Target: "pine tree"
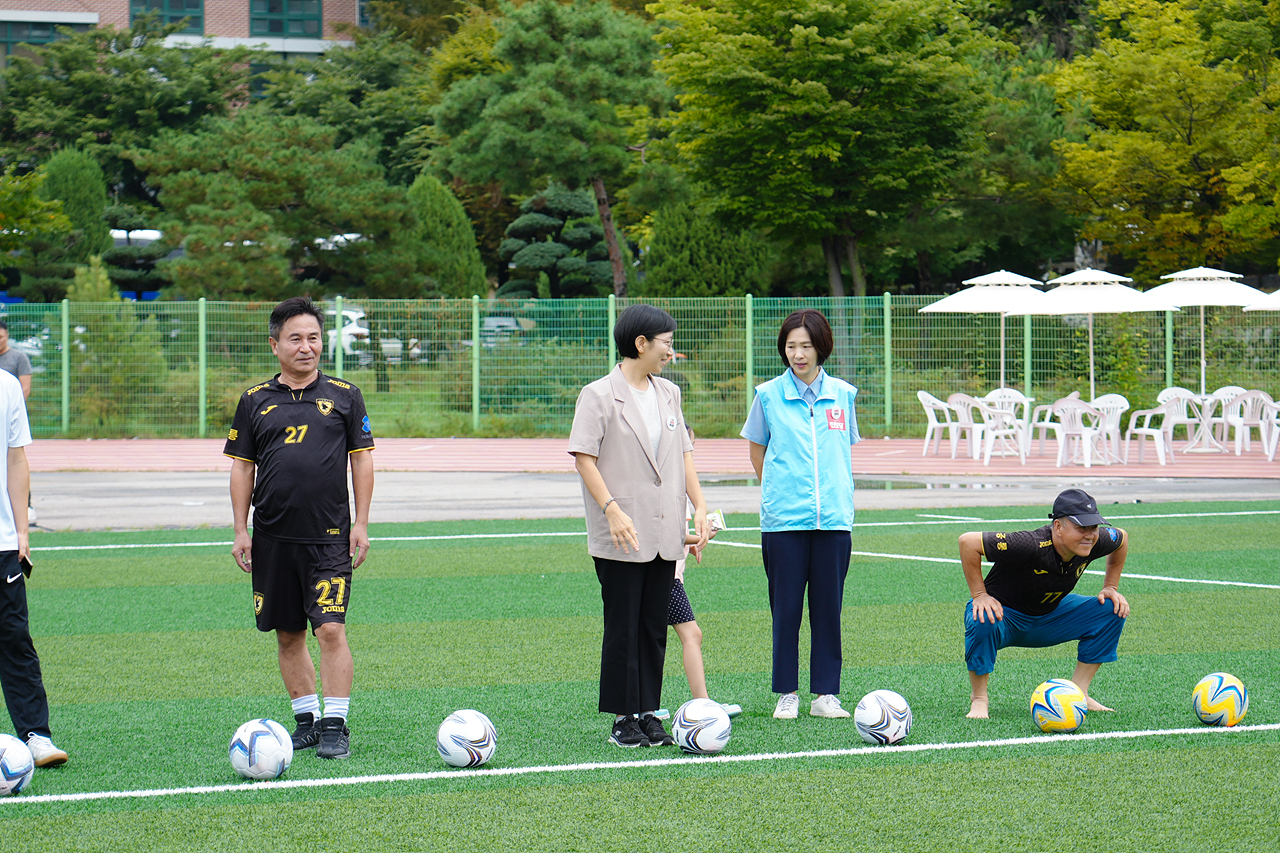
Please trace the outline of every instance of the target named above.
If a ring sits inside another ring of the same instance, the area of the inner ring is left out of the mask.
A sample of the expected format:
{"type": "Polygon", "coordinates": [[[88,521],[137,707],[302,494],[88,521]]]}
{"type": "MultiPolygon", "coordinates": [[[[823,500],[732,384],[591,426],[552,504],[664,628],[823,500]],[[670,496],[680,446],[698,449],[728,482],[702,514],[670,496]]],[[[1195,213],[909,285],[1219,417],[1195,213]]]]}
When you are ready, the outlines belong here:
{"type": "Polygon", "coordinates": [[[484,292],[487,285],[474,231],[463,205],[437,178],[424,174],[417,178],[407,193],[419,223],[419,236],[424,246],[425,272],[435,280],[435,289],[443,296],[464,298],[484,292]]]}
{"type": "Polygon", "coordinates": [[[767,289],[767,267],[771,257],[770,245],[751,232],[728,230],[708,215],[687,204],[663,207],[655,213],[653,234],[645,260],[645,277],[637,288],[645,297],[698,297],[741,296],[747,293],[763,294],[767,289]]]}
{"type": "Polygon", "coordinates": [[[59,202],[72,228],[68,231],[37,234],[32,236],[23,259],[22,284],[17,293],[29,301],[53,302],[62,299],[77,267],[111,247],[112,241],[104,214],[107,198],[105,178],[101,168],[93,158],[81,151],[64,148],[54,154],[43,167],[47,178],[37,191],[42,199],[59,202]]]}

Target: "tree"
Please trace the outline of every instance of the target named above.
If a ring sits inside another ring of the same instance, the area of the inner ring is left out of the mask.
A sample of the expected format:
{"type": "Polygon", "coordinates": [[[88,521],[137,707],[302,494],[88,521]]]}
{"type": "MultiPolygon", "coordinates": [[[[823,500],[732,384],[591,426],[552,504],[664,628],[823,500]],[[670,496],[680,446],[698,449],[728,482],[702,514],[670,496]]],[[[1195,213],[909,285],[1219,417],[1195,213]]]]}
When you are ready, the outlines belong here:
{"type": "Polygon", "coordinates": [[[450,36],[458,31],[460,22],[474,9],[489,11],[495,9],[497,4],[491,0],[368,0],[367,13],[375,29],[392,33],[407,39],[416,50],[425,53],[437,48],[450,36]]]}
{"type": "Polygon", "coordinates": [[[651,63],[656,51],[648,24],[614,9],[608,2],[532,0],[518,7],[504,6],[504,17],[497,22],[501,35],[491,52],[506,70],[475,75],[452,86],[432,113],[441,142],[433,162],[442,173],[476,184],[495,182],[511,193],[552,180],[572,189],[587,185],[592,186],[611,263],[615,293],[626,294],[626,275],[612,217],[607,185],[622,173],[628,155],[620,106],[654,103],[659,87],[651,63]]]}
{"type": "Polygon", "coordinates": [[[426,283],[416,221],[404,189],[387,184],[368,144],[357,141],[335,149],[336,130],[304,117],[274,117],[246,110],[232,119],[211,119],[200,133],[163,133],[154,148],[130,155],[160,189],[167,217],[161,224],[169,239],[184,245],[187,254],[170,267],[185,295],[273,298],[308,279],[327,292],[361,293],[371,297],[415,297],[424,291],[426,283]]]}
{"type": "Polygon", "coordinates": [[[273,69],[260,75],[265,82],[261,97],[253,108],[284,116],[307,116],[336,129],[336,146],[360,139],[377,148],[378,160],[392,183],[410,185],[419,171],[416,129],[422,125],[425,112],[438,98],[426,57],[389,33],[371,36],[357,30],[352,47],[334,46],[319,58],[276,60],[273,69]]]}
{"type": "Polygon", "coordinates": [[[148,186],[132,160],[122,156],[127,149],[147,146],[162,130],[191,130],[208,117],[224,116],[248,100],[249,65],[264,54],[244,48],[228,49],[189,45],[178,51],[164,46],[164,38],[181,29],[180,23],[161,27],[153,17],[138,17],[130,28],[117,30],[109,26],[80,33],[62,30],[65,37],[45,45],[29,47],[33,57],[13,56],[2,75],[4,96],[0,109],[0,156],[9,162],[40,162],[59,148],[79,148],[96,160],[123,201],[154,202],[154,189],[148,186]]]}
{"type": "Polygon", "coordinates": [[[768,243],[753,233],[726,229],[711,216],[687,203],[658,209],[654,217],[653,231],[644,260],[645,276],[637,288],[644,297],[695,297],[742,296],[748,293],[765,294],[768,286],[767,269],[773,253],[768,243]]]}
{"type": "Polygon", "coordinates": [[[1061,182],[1070,192],[1077,211],[1089,217],[1081,232],[1085,238],[1098,240],[1136,264],[1135,275],[1149,279],[1181,267],[1221,264],[1227,256],[1251,252],[1258,238],[1231,228],[1227,220],[1233,206],[1225,172],[1259,155],[1267,137],[1263,123],[1269,95],[1238,47],[1224,56],[1212,47],[1196,17],[1194,7],[1179,0],[1107,0],[1099,5],[1099,15],[1110,23],[1110,34],[1101,39],[1098,50],[1063,67],[1052,79],[1063,103],[1078,98],[1089,107],[1094,123],[1086,142],[1062,142],[1061,182]]]}
{"type": "Polygon", "coordinates": [[[951,0],[877,0],[798,5],[780,0],[727,0],[707,6],[664,0],[654,7],[670,28],[662,32],[663,56],[658,65],[678,91],[681,110],[672,115],[673,134],[694,177],[717,192],[716,207],[733,225],[822,245],[832,296],[844,295],[840,254],[849,262],[856,296],[866,293],[859,253],[859,242],[892,226],[915,204],[944,188],[957,166],[979,144],[973,129],[983,100],[967,59],[985,44],[951,0]]]}
{"type": "Polygon", "coordinates": [[[550,298],[575,297],[598,297],[611,280],[611,267],[602,229],[592,216],[595,206],[589,192],[582,190],[574,191],[553,182],[548,188],[527,200],[520,208],[522,214],[506,228],[507,237],[499,248],[499,256],[514,267],[512,277],[497,295],[507,297],[538,296],[538,275],[546,276],[550,298]]]}
{"type": "Polygon", "coordinates": [[[435,280],[435,289],[445,296],[463,298],[483,292],[486,288],[485,272],[470,221],[461,203],[437,178],[424,174],[417,178],[408,192],[408,198],[414,209],[419,226],[418,238],[424,247],[426,273],[435,280]]]}
{"type": "Polygon", "coordinates": [[[40,168],[24,174],[17,174],[17,166],[9,165],[0,176],[0,252],[10,254],[25,248],[30,235],[45,232],[59,233],[71,230],[71,223],[62,212],[60,202],[44,198],[38,191],[48,175],[40,168]]]}
{"type": "Polygon", "coordinates": [[[161,262],[174,250],[168,239],[163,238],[146,242],[136,241],[131,232],[152,228],[150,221],[131,205],[109,205],[103,213],[110,229],[124,231],[126,235],[124,245],[112,247],[102,253],[102,262],[106,264],[111,281],[124,293],[137,294],[150,291],[158,291],[172,284],[172,278],[159,268],[161,262]]]}
{"type": "Polygon", "coordinates": [[[96,161],[81,151],[66,148],[54,154],[44,166],[46,179],[37,192],[47,200],[58,201],[71,226],[64,232],[43,232],[32,234],[27,242],[22,260],[23,276],[18,295],[33,301],[56,301],[61,299],[75,272],[76,266],[101,253],[113,244],[104,214],[107,198],[104,176],[96,161]]]}

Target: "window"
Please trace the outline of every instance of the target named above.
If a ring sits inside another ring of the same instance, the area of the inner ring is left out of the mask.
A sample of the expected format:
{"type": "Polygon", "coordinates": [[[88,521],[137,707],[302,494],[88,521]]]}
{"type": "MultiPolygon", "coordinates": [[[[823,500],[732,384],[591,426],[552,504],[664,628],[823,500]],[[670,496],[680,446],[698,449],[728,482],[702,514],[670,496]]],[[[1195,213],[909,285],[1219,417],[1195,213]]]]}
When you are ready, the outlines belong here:
{"type": "Polygon", "coordinates": [[[149,12],[157,12],[160,23],[165,24],[177,23],[187,19],[187,26],[179,33],[198,35],[204,35],[203,0],[131,0],[131,20],[149,12]]]}
{"type": "MultiPolygon", "coordinates": [[[[46,44],[62,37],[58,29],[61,25],[50,23],[22,22],[0,22],[0,67],[7,67],[10,56],[21,55],[31,56],[30,52],[26,49],[26,45],[46,44]]],[[[78,32],[87,31],[93,25],[87,24],[69,24],[69,29],[78,32]]]]}
{"type": "Polygon", "coordinates": [[[320,38],[322,30],[321,23],[321,0],[251,0],[250,36],[264,36],[290,38],[320,38]]]}

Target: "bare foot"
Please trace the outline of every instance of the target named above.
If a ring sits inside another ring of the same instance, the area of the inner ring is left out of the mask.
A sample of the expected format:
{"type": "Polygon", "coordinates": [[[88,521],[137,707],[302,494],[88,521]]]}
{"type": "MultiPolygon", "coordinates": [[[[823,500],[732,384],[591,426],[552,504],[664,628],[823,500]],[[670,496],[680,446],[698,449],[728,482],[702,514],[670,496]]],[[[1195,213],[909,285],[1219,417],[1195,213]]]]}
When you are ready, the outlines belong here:
{"type": "Polygon", "coordinates": [[[989,701],[987,697],[971,698],[971,708],[966,717],[972,719],[989,719],[988,709],[989,701]]]}
{"type": "Polygon", "coordinates": [[[1086,706],[1089,711],[1098,711],[1111,712],[1115,709],[1103,705],[1091,697],[1086,697],[1086,706]]]}

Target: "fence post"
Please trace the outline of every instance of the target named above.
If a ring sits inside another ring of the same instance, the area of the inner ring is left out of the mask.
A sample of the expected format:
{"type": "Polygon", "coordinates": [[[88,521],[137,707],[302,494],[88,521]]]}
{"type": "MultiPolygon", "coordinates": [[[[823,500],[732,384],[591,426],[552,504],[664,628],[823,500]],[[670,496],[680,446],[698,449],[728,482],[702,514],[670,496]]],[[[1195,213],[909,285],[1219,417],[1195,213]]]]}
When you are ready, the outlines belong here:
{"type": "Polygon", "coordinates": [[[605,332],[608,343],[609,360],[606,366],[606,373],[610,373],[617,362],[617,355],[616,342],[613,335],[613,329],[616,323],[617,310],[616,305],[616,295],[613,293],[608,294],[607,311],[607,328],[605,332]]]}
{"type": "Polygon", "coordinates": [[[343,306],[343,297],[340,295],[335,297],[335,376],[339,379],[343,379],[344,375],[343,306]]]}
{"type": "Polygon", "coordinates": [[[884,422],[886,433],[892,427],[893,419],[892,400],[893,396],[892,377],[892,343],[891,320],[891,294],[886,291],[883,295],[883,330],[884,362],[884,393],[885,397],[884,412],[884,422]]]}
{"type": "Polygon", "coordinates": [[[1024,368],[1024,395],[1030,398],[1033,379],[1031,334],[1031,315],[1023,315],[1023,346],[1024,368]]]}
{"type": "Polygon", "coordinates": [[[472,342],[472,426],[473,432],[478,433],[480,428],[480,353],[481,347],[480,332],[479,299],[478,295],[473,295],[471,310],[472,342]]]}
{"type": "Polygon", "coordinates": [[[1171,387],[1176,385],[1174,373],[1174,333],[1173,324],[1174,320],[1172,311],[1165,311],[1165,370],[1166,376],[1165,387],[1171,387]]]}
{"type": "Polygon", "coordinates": [[[749,292],[745,297],[745,359],[746,399],[747,407],[749,411],[754,399],[754,387],[753,332],[754,328],[753,321],[753,296],[749,292]]]}
{"type": "Polygon", "coordinates": [[[70,423],[70,352],[71,348],[69,312],[70,300],[65,298],[62,300],[61,321],[62,356],[61,361],[62,372],[61,381],[61,410],[62,432],[64,436],[69,433],[70,423]]]}
{"type": "Polygon", "coordinates": [[[207,419],[207,307],[206,298],[200,297],[198,301],[198,355],[199,389],[198,410],[199,416],[198,437],[202,438],[206,437],[207,419]]]}

